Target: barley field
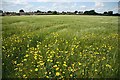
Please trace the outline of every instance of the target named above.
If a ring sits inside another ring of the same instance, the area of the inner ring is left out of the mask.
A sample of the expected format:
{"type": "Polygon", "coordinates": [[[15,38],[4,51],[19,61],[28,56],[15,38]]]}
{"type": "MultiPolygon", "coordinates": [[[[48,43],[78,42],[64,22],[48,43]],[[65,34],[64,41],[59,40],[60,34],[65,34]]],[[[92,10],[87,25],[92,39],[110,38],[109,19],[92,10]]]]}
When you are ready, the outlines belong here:
{"type": "Polygon", "coordinates": [[[108,16],[91,16],[71,15],[44,15],[40,16],[8,16],[2,17],[2,70],[2,74],[3,78],[61,78],[114,78],[118,77],[118,39],[120,39],[118,36],[118,17],[108,16]]]}

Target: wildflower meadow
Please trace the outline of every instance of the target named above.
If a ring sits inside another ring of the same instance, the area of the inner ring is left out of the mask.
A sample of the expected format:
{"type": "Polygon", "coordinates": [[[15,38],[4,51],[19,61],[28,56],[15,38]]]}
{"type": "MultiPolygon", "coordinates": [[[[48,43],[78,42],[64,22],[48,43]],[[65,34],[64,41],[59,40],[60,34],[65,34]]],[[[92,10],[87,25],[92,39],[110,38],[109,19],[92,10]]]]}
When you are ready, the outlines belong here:
{"type": "Polygon", "coordinates": [[[120,39],[118,35],[118,17],[108,16],[93,16],[65,15],[44,15],[42,16],[8,16],[2,17],[2,72],[3,78],[60,78],[58,79],[67,78],[116,78],[118,75],[118,40],[120,39]]]}

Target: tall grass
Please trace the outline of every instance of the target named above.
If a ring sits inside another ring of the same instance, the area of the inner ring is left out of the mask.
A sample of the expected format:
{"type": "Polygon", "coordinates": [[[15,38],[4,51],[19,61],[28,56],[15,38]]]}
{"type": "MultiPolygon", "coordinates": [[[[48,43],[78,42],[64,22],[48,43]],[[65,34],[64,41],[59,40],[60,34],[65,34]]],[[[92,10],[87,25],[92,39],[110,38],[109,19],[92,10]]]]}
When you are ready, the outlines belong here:
{"type": "Polygon", "coordinates": [[[118,25],[117,23],[118,21],[117,17],[95,16],[67,16],[63,15],[65,16],[32,16],[8,17],[4,17],[2,18],[3,22],[2,33],[3,37],[2,45],[3,65],[2,63],[3,69],[2,68],[3,73],[3,78],[116,78],[118,73],[118,38],[118,25]]]}

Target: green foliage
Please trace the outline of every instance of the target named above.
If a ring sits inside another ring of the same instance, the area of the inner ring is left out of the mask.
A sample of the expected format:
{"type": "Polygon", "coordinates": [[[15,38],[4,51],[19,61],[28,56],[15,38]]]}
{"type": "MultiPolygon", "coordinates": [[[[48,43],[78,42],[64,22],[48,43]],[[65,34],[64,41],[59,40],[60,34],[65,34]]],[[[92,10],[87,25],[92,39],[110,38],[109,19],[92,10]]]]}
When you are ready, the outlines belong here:
{"type": "Polygon", "coordinates": [[[94,16],[24,16],[16,17],[18,16],[10,17],[4,17],[2,18],[3,22],[2,32],[3,32],[2,50],[3,60],[3,65],[2,63],[3,69],[3,78],[65,78],[63,77],[70,78],[115,78],[118,73],[118,39],[120,39],[117,32],[118,30],[118,18],[116,17],[94,16]]]}

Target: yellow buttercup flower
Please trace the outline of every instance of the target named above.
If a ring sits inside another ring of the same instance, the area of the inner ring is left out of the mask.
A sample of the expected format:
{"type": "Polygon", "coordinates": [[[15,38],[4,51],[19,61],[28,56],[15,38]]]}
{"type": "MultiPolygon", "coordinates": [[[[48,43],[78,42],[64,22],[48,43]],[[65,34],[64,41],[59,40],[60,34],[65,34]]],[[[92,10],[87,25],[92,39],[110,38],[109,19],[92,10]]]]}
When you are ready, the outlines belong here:
{"type": "Polygon", "coordinates": [[[75,38],[74,36],[74,40],[77,40],[76,36],[75,38]]]}
{"type": "Polygon", "coordinates": [[[39,46],[40,45],[37,45],[37,49],[39,46]]]}
{"type": "Polygon", "coordinates": [[[25,61],[27,61],[27,59],[22,60],[25,61]]]}
{"type": "Polygon", "coordinates": [[[53,62],[53,60],[50,60],[50,62],[53,62]]]}
{"type": "Polygon", "coordinates": [[[59,48],[56,49],[59,51],[59,48]]]}
{"type": "Polygon", "coordinates": [[[46,76],[46,78],[49,78],[49,76],[46,76]]]}
{"type": "Polygon", "coordinates": [[[74,49],[75,48],[72,48],[72,52],[74,49]]]}
{"type": "Polygon", "coordinates": [[[44,73],[47,74],[47,72],[44,73]]]}
{"type": "Polygon", "coordinates": [[[25,75],[24,73],[23,77],[27,76],[25,75]]]}
{"type": "Polygon", "coordinates": [[[34,56],[34,59],[37,60],[37,56],[34,56]]]}
{"type": "Polygon", "coordinates": [[[56,76],[59,76],[60,74],[60,72],[56,72],[56,76]]]}
{"type": "Polygon", "coordinates": [[[70,78],[71,77],[74,75],[70,74],[70,78]]]}
{"type": "Polygon", "coordinates": [[[27,44],[27,47],[29,47],[29,44],[27,44]]]}
{"type": "Polygon", "coordinates": [[[102,60],[105,60],[107,58],[103,57],[102,60]]]}
{"type": "Polygon", "coordinates": [[[30,55],[26,54],[25,57],[28,57],[30,55]]]}
{"type": "Polygon", "coordinates": [[[72,66],[73,68],[75,64],[72,64],[72,66]]]}
{"type": "Polygon", "coordinates": [[[50,60],[51,59],[47,59],[48,63],[50,60]]]}
{"type": "Polygon", "coordinates": [[[112,68],[111,67],[111,65],[107,64],[106,63],[106,67],[112,68]]]}
{"type": "Polygon", "coordinates": [[[29,71],[32,72],[32,70],[29,71]]]}
{"type": "Polygon", "coordinates": [[[14,61],[14,64],[17,64],[17,61],[14,61]]]}
{"type": "Polygon", "coordinates": [[[68,44],[68,41],[66,41],[66,44],[68,44]]]}
{"type": "Polygon", "coordinates": [[[78,63],[79,65],[83,65],[79,62],[78,63]]]}
{"type": "Polygon", "coordinates": [[[66,67],[67,66],[65,63],[62,65],[66,67]]]}
{"type": "Polygon", "coordinates": [[[54,68],[58,66],[56,65],[53,66],[54,68]]]}
{"type": "Polygon", "coordinates": [[[40,66],[44,65],[44,62],[39,64],[42,65],[40,66]]]}
{"type": "Polygon", "coordinates": [[[59,70],[59,67],[57,67],[56,70],[59,70]]]}
{"type": "Polygon", "coordinates": [[[95,69],[95,72],[97,72],[97,69],[95,69]]]}
{"type": "Polygon", "coordinates": [[[51,72],[48,73],[51,74],[51,72]]]}
{"type": "Polygon", "coordinates": [[[38,71],[38,68],[35,68],[35,71],[38,71]]]}

